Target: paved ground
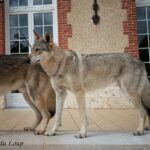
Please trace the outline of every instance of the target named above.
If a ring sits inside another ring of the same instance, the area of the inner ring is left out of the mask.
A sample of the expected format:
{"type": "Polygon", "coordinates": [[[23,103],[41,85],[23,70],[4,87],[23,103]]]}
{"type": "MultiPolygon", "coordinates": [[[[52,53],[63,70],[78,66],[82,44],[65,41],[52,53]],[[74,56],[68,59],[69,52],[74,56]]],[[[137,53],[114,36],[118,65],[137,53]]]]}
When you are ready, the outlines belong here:
{"type": "Polygon", "coordinates": [[[91,130],[88,134],[88,137],[84,139],[77,139],[74,137],[75,131],[60,131],[58,135],[50,137],[41,136],[37,136],[32,133],[33,132],[13,131],[1,131],[0,134],[0,149],[4,150],[6,149],[19,150],[17,149],[45,150],[50,150],[48,149],[57,150],[66,150],[64,149],[70,150],[68,149],[74,150],[78,150],[82,149],[87,150],[113,150],[111,149],[118,150],[128,150],[132,149],[132,150],[136,149],[141,150],[150,150],[150,132],[146,134],[143,136],[137,137],[133,136],[131,131],[121,132],[123,131],[102,131],[94,132],[96,131],[91,132],[91,130]]]}
{"type": "MultiPolygon", "coordinates": [[[[16,150],[20,149],[27,150],[51,150],[49,149],[56,150],[96,150],[150,150],[150,131],[146,131],[144,136],[136,137],[132,135],[133,130],[137,127],[137,121],[138,116],[135,110],[104,110],[92,109],[88,110],[89,125],[88,130],[88,137],[84,139],[77,139],[74,137],[75,133],[79,130],[79,123],[80,125],[78,110],[74,109],[70,109],[64,110],[63,117],[63,121],[62,126],[58,135],[50,137],[40,136],[34,135],[33,132],[26,132],[22,131],[23,127],[28,126],[34,121],[35,117],[33,111],[30,109],[11,109],[7,110],[0,110],[0,150],[16,150]]],[[[48,129],[52,127],[54,120],[52,119],[49,124],[48,129]]]]}

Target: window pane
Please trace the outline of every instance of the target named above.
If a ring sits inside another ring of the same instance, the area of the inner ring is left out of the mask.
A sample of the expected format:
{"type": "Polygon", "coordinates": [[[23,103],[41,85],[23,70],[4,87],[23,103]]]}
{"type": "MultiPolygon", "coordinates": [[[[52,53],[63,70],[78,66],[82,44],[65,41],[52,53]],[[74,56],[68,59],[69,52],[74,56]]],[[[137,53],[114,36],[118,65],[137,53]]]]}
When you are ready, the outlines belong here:
{"type": "Polygon", "coordinates": [[[10,43],[10,52],[13,53],[19,53],[19,41],[14,41],[10,43]]]}
{"type": "Polygon", "coordinates": [[[52,0],[43,0],[43,4],[46,4],[44,5],[48,4],[52,4],[52,0]]]}
{"type": "Polygon", "coordinates": [[[42,36],[43,36],[43,27],[35,27],[34,30],[42,36]]]}
{"type": "Polygon", "coordinates": [[[25,41],[21,41],[20,44],[20,52],[23,53],[28,53],[28,43],[25,41]]]}
{"type": "Polygon", "coordinates": [[[150,21],[148,21],[148,31],[149,29],[148,33],[150,33],[150,21]]]}
{"type": "Polygon", "coordinates": [[[17,28],[13,29],[10,29],[10,40],[14,40],[19,39],[19,35],[18,30],[17,28]]]}
{"type": "Polygon", "coordinates": [[[10,15],[9,17],[10,27],[18,27],[18,15],[10,15]]]}
{"type": "Polygon", "coordinates": [[[43,23],[42,14],[40,13],[35,13],[34,16],[34,25],[43,25],[43,23]]]}
{"type": "Polygon", "coordinates": [[[24,28],[20,28],[20,39],[28,39],[28,28],[26,27],[24,28]]]}
{"type": "Polygon", "coordinates": [[[148,39],[147,35],[139,35],[138,38],[139,44],[139,48],[141,48],[146,47],[144,48],[148,47],[148,39]]]}
{"type": "Polygon", "coordinates": [[[27,14],[22,14],[18,16],[20,17],[19,18],[20,26],[28,26],[28,19],[27,14]]]}
{"type": "Polygon", "coordinates": [[[146,62],[145,66],[146,66],[147,75],[150,76],[150,64],[149,63],[147,64],[146,62]]]}
{"type": "Polygon", "coordinates": [[[19,6],[28,6],[28,1],[26,0],[19,0],[19,6]]]}
{"type": "Polygon", "coordinates": [[[53,22],[52,19],[53,21],[52,14],[52,13],[44,13],[44,25],[52,25],[53,23],[53,22]]]}
{"type": "Polygon", "coordinates": [[[148,62],[149,60],[149,53],[148,49],[140,49],[139,51],[140,59],[145,62],[148,62]]]}
{"type": "Polygon", "coordinates": [[[18,6],[18,0],[9,0],[9,6],[12,7],[18,6]]]}
{"type": "Polygon", "coordinates": [[[44,35],[47,31],[48,32],[53,36],[53,27],[51,26],[48,26],[44,27],[44,35]]]}
{"type": "Polygon", "coordinates": [[[147,28],[146,21],[138,21],[138,31],[139,35],[141,33],[147,33],[147,28]]]}
{"type": "Polygon", "coordinates": [[[137,18],[138,20],[145,19],[146,19],[146,8],[144,7],[138,7],[137,10],[137,18]]]}
{"type": "Polygon", "coordinates": [[[150,19],[150,7],[147,7],[147,9],[148,19],[150,19]]]}
{"type": "Polygon", "coordinates": [[[33,0],[33,5],[42,5],[42,0],[33,0]]]}

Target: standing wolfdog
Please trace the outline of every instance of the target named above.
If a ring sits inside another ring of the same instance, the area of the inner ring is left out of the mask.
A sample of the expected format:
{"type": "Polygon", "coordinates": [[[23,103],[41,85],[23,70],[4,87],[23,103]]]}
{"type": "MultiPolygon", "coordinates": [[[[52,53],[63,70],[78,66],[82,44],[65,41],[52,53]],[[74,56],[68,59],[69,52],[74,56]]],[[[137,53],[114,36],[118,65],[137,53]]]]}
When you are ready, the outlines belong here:
{"type": "Polygon", "coordinates": [[[34,134],[42,134],[44,133],[48,123],[49,119],[53,117],[55,113],[55,94],[49,82],[49,78],[43,70],[41,66],[39,64],[33,65],[29,64],[28,60],[29,60],[27,57],[23,56],[17,56],[12,55],[14,56],[0,56],[0,95],[4,94],[12,90],[14,90],[19,89],[19,90],[23,95],[25,99],[32,108],[34,111],[36,115],[36,119],[32,126],[24,128],[24,130],[28,131],[35,130],[34,134]]]}
{"type": "Polygon", "coordinates": [[[34,44],[32,50],[30,57],[32,63],[40,63],[45,71],[51,78],[52,87],[53,87],[56,93],[56,121],[52,130],[53,131],[47,131],[44,135],[55,135],[58,129],[61,124],[61,118],[64,101],[66,97],[66,91],[67,89],[71,91],[75,94],[79,109],[81,120],[81,128],[79,133],[75,137],[82,138],[86,137],[87,133],[87,119],[85,103],[85,92],[108,86],[113,83],[117,84],[129,98],[133,104],[137,107],[139,114],[139,123],[138,128],[134,135],[144,135],[144,126],[146,118],[146,115],[150,116],[150,85],[148,81],[144,64],[139,60],[133,57],[128,54],[119,53],[109,54],[98,54],[80,55],[73,51],[69,51],[63,50],[58,47],[53,43],[49,34],[47,33],[44,38],[41,37],[35,32],[36,39],[34,44]]]}

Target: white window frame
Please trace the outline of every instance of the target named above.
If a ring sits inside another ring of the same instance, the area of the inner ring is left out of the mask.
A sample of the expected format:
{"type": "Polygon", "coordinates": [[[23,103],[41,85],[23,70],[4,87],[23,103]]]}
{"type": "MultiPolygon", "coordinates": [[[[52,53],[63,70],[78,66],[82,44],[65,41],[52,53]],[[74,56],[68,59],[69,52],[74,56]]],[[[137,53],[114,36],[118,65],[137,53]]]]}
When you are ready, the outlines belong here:
{"type": "MultiPolygon", "coordinates": [[[[45,5],[32,5],[33,1],[34,0],[28,0],[28,6],[24,6],[16,7],[9,8],[9,0],[5,0],[5,49],[6,47],[5,53],[6,55],[10,55],[10,39],[9,22],[9,14],[27,13],[28,13],[28,23],[29,29],[28,27],[29,38],[29,42],[32,46],[34,42],[34,36],[35,35],[31,34],[33,29],[29,28],[31,27],[34,28],[33,19],[33,14],[35,13],[39,13],[52,12],[53,14],[53,38],[55,43],[58,44],[58,25],[57,8],[57,0],[53,0],[53,4],[45,5]]],[[[29,46],[29,53],[31,52],[31,48],[29,46]]]]}
{"type": "Polygon", "coordinates": [[[150,6],[150,0],[136,0],[136,4],[137,8],[139,6],[150,6]]]}

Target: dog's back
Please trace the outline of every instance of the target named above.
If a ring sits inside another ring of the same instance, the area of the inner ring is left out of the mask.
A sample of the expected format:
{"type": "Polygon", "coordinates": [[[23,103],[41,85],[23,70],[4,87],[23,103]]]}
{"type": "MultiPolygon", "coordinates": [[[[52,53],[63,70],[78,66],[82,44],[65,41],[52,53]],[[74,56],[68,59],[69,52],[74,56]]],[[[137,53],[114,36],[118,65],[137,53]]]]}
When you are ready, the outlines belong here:
{"type": "Polygon", "coordinates": [[[29,63],[27,62],[27,58],[26,56],[14,55],[4,55],[0,56],[0,94],[3,94],[11,90],[14,90],[20,88],[24,83],[25,77],[26,77],[29,66],[29,63]]]}

